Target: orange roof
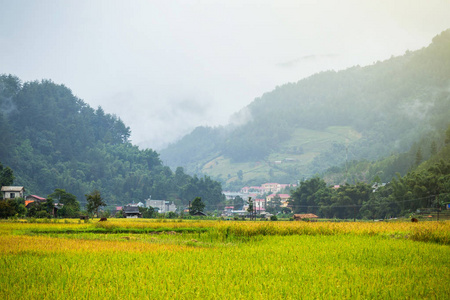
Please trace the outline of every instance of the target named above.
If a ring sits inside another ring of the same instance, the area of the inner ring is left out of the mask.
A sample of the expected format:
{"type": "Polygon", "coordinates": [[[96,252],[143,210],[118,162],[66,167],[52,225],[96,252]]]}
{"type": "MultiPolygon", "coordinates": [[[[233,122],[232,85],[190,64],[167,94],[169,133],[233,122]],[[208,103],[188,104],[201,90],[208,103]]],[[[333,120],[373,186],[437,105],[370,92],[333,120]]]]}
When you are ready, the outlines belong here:
{"type": "Polygon", "coordinates": [[[35,201],[36,200],[26,200],[25,202],[25,206],[26,206],[31,203],[35,201]]]}

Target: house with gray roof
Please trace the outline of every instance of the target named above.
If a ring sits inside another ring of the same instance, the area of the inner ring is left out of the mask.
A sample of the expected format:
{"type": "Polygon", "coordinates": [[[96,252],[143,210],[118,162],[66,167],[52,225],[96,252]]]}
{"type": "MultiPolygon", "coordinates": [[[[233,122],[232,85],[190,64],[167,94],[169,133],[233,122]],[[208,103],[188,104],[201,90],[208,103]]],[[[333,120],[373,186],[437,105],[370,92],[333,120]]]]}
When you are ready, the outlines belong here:
{"type": "Polygon", "coordinates": [[[25,190],[23,186],[3,186],[2,185],[1,190],[3,197],[3,199],[8,199],[23,198],[25,190]]]}

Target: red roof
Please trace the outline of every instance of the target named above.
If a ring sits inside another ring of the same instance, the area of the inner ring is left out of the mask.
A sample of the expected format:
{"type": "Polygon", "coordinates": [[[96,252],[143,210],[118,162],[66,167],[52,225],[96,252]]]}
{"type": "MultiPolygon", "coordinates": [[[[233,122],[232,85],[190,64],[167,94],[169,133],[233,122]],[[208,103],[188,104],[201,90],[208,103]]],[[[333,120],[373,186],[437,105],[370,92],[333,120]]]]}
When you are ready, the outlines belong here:
{"type": "Polygon", "coordinates": [[[29,195],[32,197],[38,200],[42,201],[46,201],[48,199],[35,195],[29,195]]]}

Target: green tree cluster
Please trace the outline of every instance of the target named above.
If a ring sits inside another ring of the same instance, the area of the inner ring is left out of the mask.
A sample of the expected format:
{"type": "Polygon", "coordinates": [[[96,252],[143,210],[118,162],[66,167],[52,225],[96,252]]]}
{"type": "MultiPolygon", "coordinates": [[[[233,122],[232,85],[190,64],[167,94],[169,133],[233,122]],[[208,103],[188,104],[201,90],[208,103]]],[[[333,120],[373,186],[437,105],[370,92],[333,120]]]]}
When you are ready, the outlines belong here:
{"type": "Polygon", "coordinates": [[[106,204],[99,191],[95,190],[89,194],[86,194],[87,205],[86,207],[88,212],[91,214],[95,213],[98,218],[99,214],[99,208],[106,205],[106,204]]]}
{"type": "Polygon", "coordinates": [[[80,205],[75,195],[67,192],[63,189],[55,189],[55,191],[47,196],[47,199],[52,199],[58,203],[63,204],[62,208],[58,210],[58,217],[68,218],[77,217],[80,215],[80,205]]]}
{"type": "Polygon", "coordinates": [[[194,215],[198,213],[202,213],[205,207],[205,205],[202,201],[201,197],[196,197],[192,202],[189,209],[189,213],[192,215],[194,215]]]}
{"type": "MultiPolygon", "coordinates": [[[[0,106],[9,110],[0,110],[0,133],[3,133],[1,146],[7,143],[7,150],[1,154],[2,160],[14,169],[16,181],[30,192],[37,195],[46,195],[51,193],[57,188],[73,193],[82,206],[86,206],[85,194],[90,191],[101,190],[106,203],[111,206],[117,206],[132,202],[139,202],[151,196],[156,199],[164,199],[175,202],[179,206],[186,206],[188,201],[198,196],[202,198],[208,209],[214,210],[223,205],[225,200],[220,184],[208,177],[191,177],[184,172],[183,168],[179,168],[174,172],[168,167],[163,165],[158,153],[151,149],[140,149],[129,142],[130,130],[117,116],[108,114],[100,107],[93,109],[82,100],[74,96],[69,88],[46,80],[22,83],[18,78],[11,75],[0,75],[0,106]]],[[[79,206],[67,204],[61,212],[62,216],[72,216],[77,214],[79,206]]],[[[3,168],[2,178],[7,178],[8,168],[3,168]]],[[[51,198],[56,199],[62,195],[51,195],[51,198]]]]}
{"type": "Polygon", "coordinates": [[[441,160],[426,167],[412,171],[403,177],[399,175],[386,185],[372,184],[361,182],[354,184],[346,184],[339,187],[327,186],[324,180],[318,177],[303,181],[297,189],[291,193],[289,204],[295,213],[315,213],[321,217],[328,218],[358,219],[362,218],[373,219],[400,216],[415,212],[421,209],[441,209],[445,203],[450,203],[450,162],[441,160]]]}

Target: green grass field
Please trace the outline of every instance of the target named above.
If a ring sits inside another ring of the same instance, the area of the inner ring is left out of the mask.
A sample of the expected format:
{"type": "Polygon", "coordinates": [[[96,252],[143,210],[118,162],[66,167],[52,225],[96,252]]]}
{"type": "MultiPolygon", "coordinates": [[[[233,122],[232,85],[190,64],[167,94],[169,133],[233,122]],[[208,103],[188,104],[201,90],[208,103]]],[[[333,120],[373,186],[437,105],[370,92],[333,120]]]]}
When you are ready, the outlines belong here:
{"type": "Polygon", "coordinates": [[[137,299],[394,299],[448,299],[450,295],[450,222],[394,223],[355,223],[255,222],[193,221],[157,222],[153,220],[109,220],[104,223],[44,223],[40,224],[0,222],[0,299],[137,299]]]}
{"type": "Polygon", "coordinates": [[[267,178],[269,181],[269,172],[272,168],[273,175],[283,175],[291,168],[297,168],[303,174],[308,174],[307,166],[320,153],[330,148],[334,142],[341,143],[350,143],[361,138],[361,135],[350,127],[346,126],[335,126],[329,127],[324,130],[314,130],[299,128],[294,131],[291,138],[280,145],[280,151],[272,153],[268,158],[257,163],[253,162],[245,163],[233,163],[228,159],[222,156],[216,158],[204,164],[202,172],[211,176],[220,177],[229,181],[237,180],[237,171],[242,170],[244,174],[244,180],[251,180],[257,178],[267,178]],[[302,154],[289,152],[295,147],[304,149],[302,154]],[[281,164],[274,164],[275,161],[281,161],[281,164]],[[228,180],[228,174],[230,174],[230,178],[228,180]]]}

